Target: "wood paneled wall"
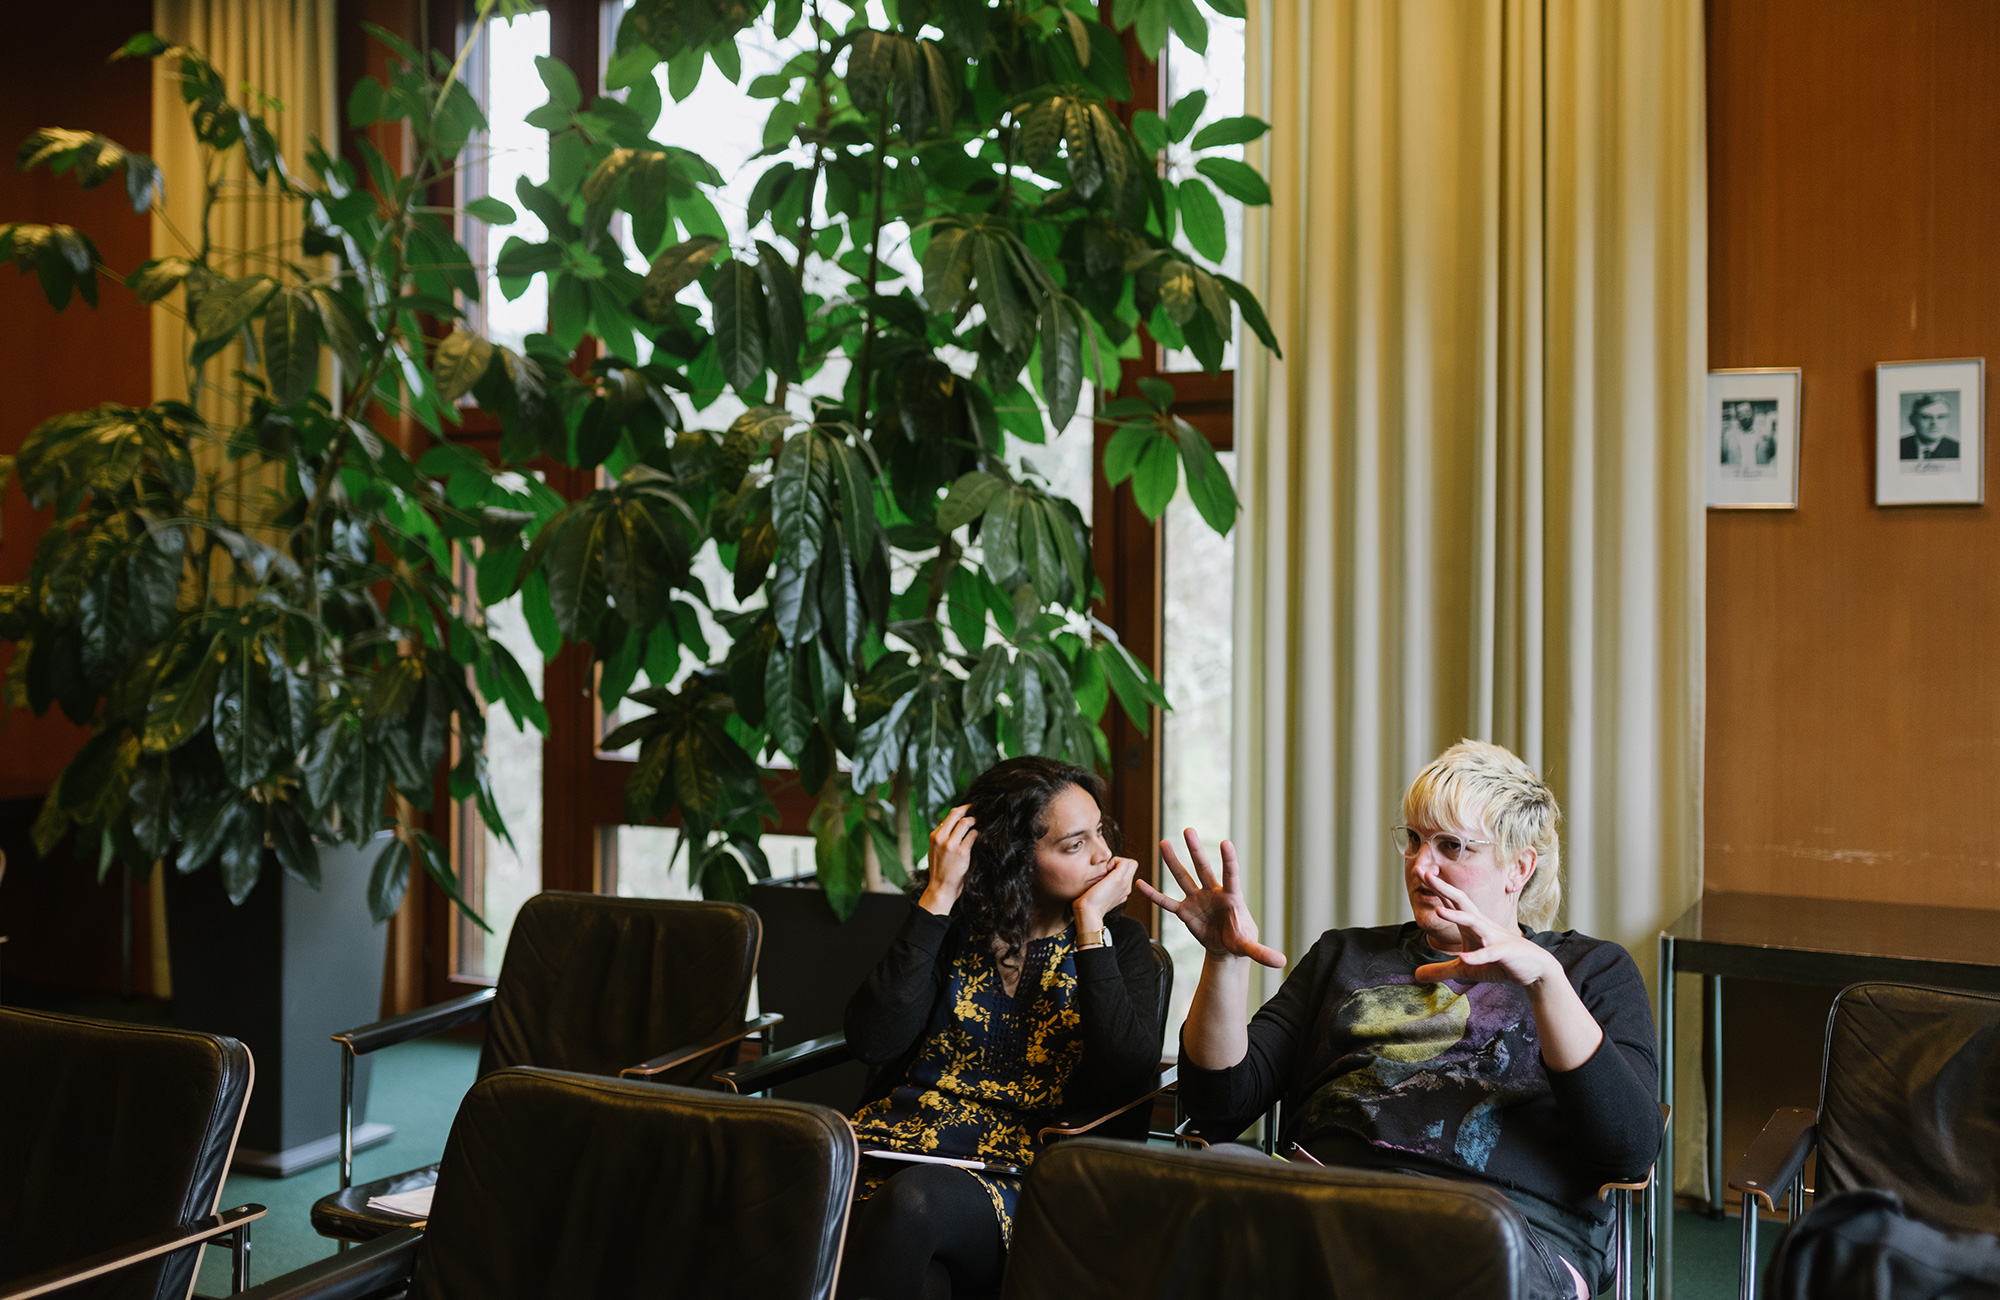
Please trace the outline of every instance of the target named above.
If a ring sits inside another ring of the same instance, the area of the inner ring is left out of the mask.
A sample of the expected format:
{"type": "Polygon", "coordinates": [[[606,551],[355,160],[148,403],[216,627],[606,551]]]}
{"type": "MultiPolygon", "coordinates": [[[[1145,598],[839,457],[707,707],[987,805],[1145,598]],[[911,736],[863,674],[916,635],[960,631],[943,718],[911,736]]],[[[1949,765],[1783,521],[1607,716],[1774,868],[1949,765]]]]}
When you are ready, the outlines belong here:
{"type": "Polygon", "coordinates": [[[1803,366],[1800,508],[1795,512],[1710,511],[1708,520],[1705,885],[1708,889],[2000,909],[2000,508],[1990,463],[1985,507],[1873,507],[1873,365],[1881,361],[1982,356],[2000,365],[2000,7],[1989,0],[1710,0],[1708,37],[1710,366],[1803,366]]]}

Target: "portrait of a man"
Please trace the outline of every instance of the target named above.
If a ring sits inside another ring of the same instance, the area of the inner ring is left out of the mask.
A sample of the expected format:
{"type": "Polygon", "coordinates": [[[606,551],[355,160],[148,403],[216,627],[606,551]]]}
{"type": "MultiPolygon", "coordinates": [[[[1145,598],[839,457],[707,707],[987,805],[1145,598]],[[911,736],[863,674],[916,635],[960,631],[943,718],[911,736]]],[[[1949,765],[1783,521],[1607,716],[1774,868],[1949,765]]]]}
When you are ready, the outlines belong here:
{"type": "Polygon", "coordinates": [[[1957,411],[1959,393],[1955,392],[1917,392],[1904,397],[1905,427],[1910,431],[1900,439],[1899,456],[1902,461],[1957,460],[1960,456],[1957,411]]]}
{"type": "Polygon", "coordinates": [[[1732,477],[1761,477],[1775,472],[1774,463],[1777,457],[1777,400],[1737,399],[1723,401],[1720,459],[1732,477]]]}

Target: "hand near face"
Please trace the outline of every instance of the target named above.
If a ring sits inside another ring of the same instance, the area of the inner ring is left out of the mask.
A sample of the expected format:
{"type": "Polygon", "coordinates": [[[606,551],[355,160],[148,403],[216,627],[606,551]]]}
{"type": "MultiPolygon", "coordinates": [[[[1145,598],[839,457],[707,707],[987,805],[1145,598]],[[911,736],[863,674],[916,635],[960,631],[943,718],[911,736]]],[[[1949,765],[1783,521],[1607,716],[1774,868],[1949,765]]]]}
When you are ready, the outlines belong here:
{"type": "Polygon", "coordinates": [[[1137,860],[1114,857],[1109,872],[1075,900],[1072,906],[1079,931],[1093,931],[1103,928],[1103,918],[1124,903],[1131,893],[1138,868],[1137,860]]]}
{"type": "Polygon", "coordinates": [[[1445,881],[1434,869],[1419,872],[1422,883],[1445,900],[1445,905],[1437,908],[1437,916],[1457,926],[1463,949],[1452,961],[1425,964],[1413,974],[1418,982],[1433,983],[1448,980],[1479,982],[1509,982],[1531,987],[1552,975],[1565,979],[1555,956],[1520,933],[1519,928],[1488,917],[1465,892],[1445,881]]]}
{"type": "Polygon", "coordinates": [[[952,809],[931,835],[928,859],[929,877],[918,905],[937,915],[948,915],[963,890],[970,865],[972,847],[977,838],[974,819],[968,815],[969,805],[962,805],[952,809]]]}
{"type": "Polygon", "coordinates": [[[1221,843],[1222,871],[1219,880],[1194,830],[1185,831],[1186,847],[1195,869],[1193,873],[1180,862],[1170,841],[1161,841],[1163,859],[1186,895],[1178,901],[1169,898],[1142,880],[1135,883],[1142,894],[1162,910],[1178,916],[1187,929],[1212,957],[1241,956],[1274,968],[1281,968],[1287,963],[1284,954],[1258,942],[1258,929],[1243,896],[1234,846],[1227,839],[1221,843]]]}

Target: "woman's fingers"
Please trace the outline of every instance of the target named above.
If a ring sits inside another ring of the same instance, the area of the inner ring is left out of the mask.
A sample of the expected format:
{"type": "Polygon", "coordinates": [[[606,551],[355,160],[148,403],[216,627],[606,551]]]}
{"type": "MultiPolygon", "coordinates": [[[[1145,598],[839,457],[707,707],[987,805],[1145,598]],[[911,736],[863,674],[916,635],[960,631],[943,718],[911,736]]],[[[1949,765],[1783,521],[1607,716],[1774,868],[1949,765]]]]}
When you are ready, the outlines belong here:
{"type": "Polygon", "coordinates": [[[1252,942],[1246,945],[1243,954],[1268,967],[1281,968],[1287,964],[1287,957],[1281,952],[1264,944],[1252,942]]]}
{"type": "Polygon", "coordinates": [[[1166,896],[1145,880],[1134,880],[1134,886],[1143,897],[1160,909],[1176,916],[1180,915],[1181,903],[1166,896]]]}
{"type": "Polygon", "coordinates": [[[1225,838],[1220,845],[1220,853],[1222,864],[1221,886],[1225,892],[1234,897],[1240,897],[1242,893],[1241,884],[1241,876],[1236,851],[1231,841],[1225,838]]]}
{"type": "Polygon", "coordinates": [[[1203,887],[1214,889],[1222,888],[1221,883],[1212,867],[1195,831],[1192,827],[1184,829],[1184,837],[1190,856],[1203,887]]]}
{"type": "Polygon", "coordinates": [[[1164,861],[1185,895],[1192,895],[1200,889],[1194,878],[1182,864],[1175,853],[1170,840],[1161,840],[1160,847],[1164,861]]]}
{"type": "Polygon", "coordinates": [[[965,815],[970,805],[960,805],[951,809],[931,834],[931,843],[936,847],[942,847],[948,843],[955,828],[965,815]]]}

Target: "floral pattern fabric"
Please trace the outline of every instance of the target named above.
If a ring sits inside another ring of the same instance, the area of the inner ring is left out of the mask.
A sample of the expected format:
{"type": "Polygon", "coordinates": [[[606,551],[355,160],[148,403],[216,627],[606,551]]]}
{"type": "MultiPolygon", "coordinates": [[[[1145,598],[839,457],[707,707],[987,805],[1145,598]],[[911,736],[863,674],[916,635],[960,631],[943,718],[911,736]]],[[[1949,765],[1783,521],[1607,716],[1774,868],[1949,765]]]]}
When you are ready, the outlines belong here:
{"type": "MultiPolygon", "coordinates": [[[[1065,1092],[1083,1053],[1072,931],[1028,943],[1015,996],[1007,996],[990,943],[977,936],[953,962],[949,988],[949,1014],[942,1030],[932,1032],[899,1084],[854,1115],[853,1126],[861,1146],[1027,1167],[1033,1161],[1035,1129],[1063,1108],[1065,1092]]],[[[990,1196],[1004,1241],[1009,1243],[1020,1178],[966,1170],[990,1196]]],[[[892,1161],[864,1160],[857,1200],[864,1200],[903,1166],[892,1161]]]]}

